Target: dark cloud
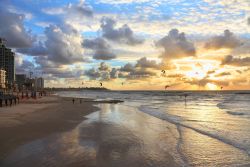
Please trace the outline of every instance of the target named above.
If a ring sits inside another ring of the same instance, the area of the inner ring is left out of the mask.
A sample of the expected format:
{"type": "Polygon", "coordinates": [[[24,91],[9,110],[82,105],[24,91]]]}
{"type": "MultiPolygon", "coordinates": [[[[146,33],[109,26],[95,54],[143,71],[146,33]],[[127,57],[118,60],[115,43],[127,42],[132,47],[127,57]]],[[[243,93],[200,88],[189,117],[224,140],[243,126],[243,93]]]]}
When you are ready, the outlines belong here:
{"type": "Polygon", "coordinates": [[[111,79],[115,79],[119,77],[119,70],[115,68],[112,68],[111,72],[110,73],[110,77],[111,79]]]}
{"type": "Polygon", "coordinates": [[[93,50],[94,52],[93,58],[99,60],[108,60],[115,59],[116,57],[116,55],[111,51],[111,47],[107,42],[107,41],[102,38],[97,38],[93,39],[85,39],[82,44],[83,47],[89,49],[93,50]]]}
{"type": "Polygon", "coordinates": [[[137,61],[136,66],[135,64],[136,67],[147,68],[153,68],[158,69],[159,68],[159,64],[156,64],[158,63],[154,60],[149,60],[145,57],[142,58],[138,60],[137,61]]]}
{"type": "Polygon", "coordinates": [[[241,66],[250,66],[250,57],[240,58],[236,58],[231,55],[229,55],[225,57],[222,61],[221,65],[226,65],[241,66]]]}
{"type": "Polygon", "coordinates": [[[109,50],[97,50],[94,54],[93,58],[97,60],[109,60],[117,58],[116,57],[116,55],[109,50]]]}
{"type": "Polygon", "coordinates": [[[85,75],[87,76],[91,79],[96,79],[100,77],[101,75],[99,71],[93,68],[90,69],[85,71],[85,75]]]}
{"type": "Polygon", "coordinates": [[[100,80],[104,81],[102,80],[108,81],[106,80],[114,79],[118,77],[119,71],[118,69],[114,68],[111,69],[110,65],[106,64],[105,62],[101,62],[99,65],[99,67],[97,69],[93,68],[90,69],[85,71],[85,75],[86,75],[92,80],[100,80]]]}
{"type": "Polygon", "coordinates": [[[86,48],[96,50],[102,49],[100,50],[105,49],[107,49],[111,46],[102,38],[96,38],[94,39],[85,39],[82,44],[83,47],[86,48]]]}
{"type": "MultiPolygon", "coordinates": [[[[149,77],[154,76],[157,74],[148,68],[152,68],[152,65],[147,62],[152,62],[147,60],[147,58],[145,62],[145,58],[143,58],[138,60],[136,65],[133,65],[129,63],[126,64],[120,68],[121,74],[120,72],[119,77],[123,78],[132,79],[148,78],[149,77]],[[142,60],[144,61],[141,61],[142,60]],[[145,63],[146,62],[148,63],[145,63]]],[[[155,65],[154,67],[156,67],[155,65]]]]}
{"type": "Polygon", "coordinates": [[[128,76],[126,77],[129,79],[134,79],[147,78],[153,76],[157,75],[156,74],[156,73],[145,68],[138,68],[140,69],[135,68],[134,71],[130,72],[128,76]]]}
{"type": "Polygon", "coordinates": [[[34,38],[31,34],[31,32],[26,30],[23,24],[25,17],[23,14],[19,14],[13,13],[5,9],[4,4],[3,2],[2,6],[0,3],[0,36],[1,38],[5,38],[7,41],[5,42],[8,47],[17,48],[30,47],[35,39],[34,38]]]}
{"type": "Polygon", "coordinates": [[[214,74],[215,72],[215,70],[210,70],[212,71],[208,71],[207,74],[214,74]]]}
{"type": "Polygon", "coordinates": [[[189,56],[195,56],[196,52],[196,50],[193,43],[187,40],[184,32],[180,33],[179,32],[177,29],[172,29],[169,33],[168,35],[156,42],[156,46],[164,48],[164,53],[160,56],[164,59],[175,59],[184,57],[189,56]]]}
{"type": "Polygon", "coordinates": [[[38,42],[40,43],[34,44],[35,45],[29,48],[20,48],[16,50],[17,52],[33,56],[43,56],[48,54],[48,50],[47,49],[42,42],[38,42]]]}
{"type": "Polygon", "coordinates": [[[57,25],[51,25],[45,29],[45,34],[47,38],[46,42],[45,40],[45,45],[48,51],[48,60],[49,60],[57,64],[70,64],[76,62],[81,62],[85,60],[83,57],[83,49],[81,44],[82,40],[82,37],[74,28],[67,24],[62,24],[64,25],[55,26],[57,25]]]}
{"type": "Polygon", "coordinates": [[[112,41],[121,43],[129,45],[135,45],[143,43],[143,40],[135,36],[134,33],[128,25],[126,25],[126,24],[121,27],[116,29],[115,27],[116,25],[116,21],[112,19],[107,17],[103,17],[101,21],[101,28],[103,33],[103,37],[112,41]]]}
{"type": "Polygon", "coordinates": [[[186,75],[180,74],[169,74],[171,75],[167,75],[166,77],[171,78],[182,78],[186,75]]]}
{"type": "Polygon", "coordinates": [[[110,66],[104,62],[101,62],[98,69],[100,71],[110,71],[110,66]]]}
{"type": "Polygon", "coordinates": [[[130,63],[125,64],[122,68],[121,66],[120,71],[126,72],[130,72],[134,71],[134,66],[130,63]]]}
{"type": "Polygon", "coordinates": [[[223,72],[221,73],[220,73],[214,76],[218,77],[227,76],[232,74],[229,72],[223,72]]]}
{"type": "Polygon", "coordinates": [[[205,48],[210,49],[215,49],[228,48],[232,49],[238,47],[242,45],[242,43],[233,33],[228,30],[225,30],[223,35],[217,36],[212,37],[205,45],[205,48]]]}

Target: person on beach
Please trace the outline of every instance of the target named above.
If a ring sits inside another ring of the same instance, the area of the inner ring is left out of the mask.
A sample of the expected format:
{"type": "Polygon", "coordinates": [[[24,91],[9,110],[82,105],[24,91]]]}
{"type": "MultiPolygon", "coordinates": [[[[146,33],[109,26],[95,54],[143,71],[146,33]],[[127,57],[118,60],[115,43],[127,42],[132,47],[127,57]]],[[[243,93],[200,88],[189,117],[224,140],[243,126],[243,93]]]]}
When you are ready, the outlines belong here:
{"type": "Polygon", "coordinates": [[[10,103],[10,108],[12,105],[12,98],[9,99],[10,103]]]}
{"type": "Polygon", "coordinates": [[[82,103],[82,99],[80,99],[80,105],[82,103]]]}
{"type": "Polygon", "coordinates": [[[74,105],[75,100],[73,97],[72,102],[74,105]]]}
{"type": "Polygon", "coordinates": [[[5,106],[8,106],[8,99],[5,99],[5,106]]]}

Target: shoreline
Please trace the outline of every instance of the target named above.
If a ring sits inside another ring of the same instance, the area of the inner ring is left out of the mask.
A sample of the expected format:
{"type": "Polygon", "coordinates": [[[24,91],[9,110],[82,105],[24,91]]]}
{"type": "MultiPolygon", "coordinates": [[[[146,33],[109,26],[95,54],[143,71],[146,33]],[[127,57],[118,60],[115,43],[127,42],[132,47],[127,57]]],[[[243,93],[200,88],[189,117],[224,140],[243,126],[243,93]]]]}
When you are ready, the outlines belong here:
{"type": "Polygon", "coordinates": [[[34,140],[48,136],[55,133],[63,132],[68,131],[74,128],[81,122],[86,119],[85,116],[99,109],[92,104],[97,104],[93,100],[89,99],[82,100],[81,105],[79,101],[77,101],[73,105],[71,98],[55,96],[48,96],[40,99],[34,100],[33,99],[22,101],[18,105],[10,107],[6,107],[0,108],[0,164],[3,159],[12,151],[16,149],[17,147],[34,140]]]}

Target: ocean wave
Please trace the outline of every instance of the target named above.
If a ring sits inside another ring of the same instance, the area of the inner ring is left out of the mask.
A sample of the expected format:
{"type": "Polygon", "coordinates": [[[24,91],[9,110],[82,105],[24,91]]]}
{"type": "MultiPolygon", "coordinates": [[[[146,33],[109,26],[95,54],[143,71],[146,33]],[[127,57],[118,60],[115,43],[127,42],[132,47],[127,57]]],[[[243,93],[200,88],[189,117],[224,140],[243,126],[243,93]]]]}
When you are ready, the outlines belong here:
{"type": "Polygon", "coordinates": [[[220,141],[233,147],[243,151],[248,155],[250,156],[250,148],[246,147],[246,145],[237,141],[226,137],[226,135],[211,132],[195,127],[190,126],[192,125],[187,125],[182,122],[183,120],[184,119],[178,116],[172,115],[158,111],[145,105],[141,105],[138,109],[143,112],[150,115],[173,124],[177,126],[177,127],[180,126],[190,129],[198,133],[212,138],[220,141]]]}
{"type": "Polygon", "coordinates": [[[235,115],[245,115],[245,113],[239,112],[227,111],[228,114],[235,115]]]}

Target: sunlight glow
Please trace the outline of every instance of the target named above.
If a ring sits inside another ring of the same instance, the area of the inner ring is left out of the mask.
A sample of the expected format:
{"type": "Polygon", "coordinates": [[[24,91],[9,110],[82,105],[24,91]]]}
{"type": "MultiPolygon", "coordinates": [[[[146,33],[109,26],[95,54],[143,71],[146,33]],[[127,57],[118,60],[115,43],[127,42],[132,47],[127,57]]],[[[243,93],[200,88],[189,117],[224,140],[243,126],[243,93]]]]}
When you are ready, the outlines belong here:
{"type": "Polygon", "coordinates": [[[218,86],[212,83],[207,83],[206,86],[207,89],[210,90],[218,90],[218,86]]]}

